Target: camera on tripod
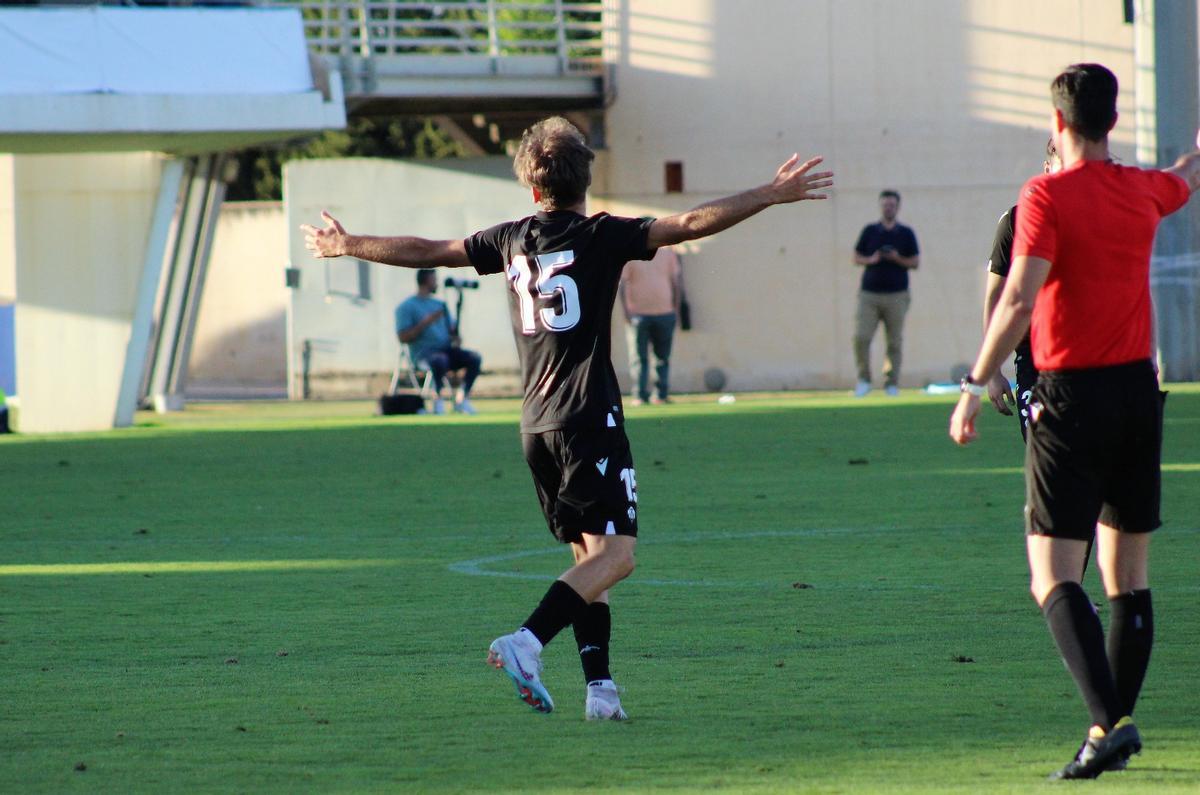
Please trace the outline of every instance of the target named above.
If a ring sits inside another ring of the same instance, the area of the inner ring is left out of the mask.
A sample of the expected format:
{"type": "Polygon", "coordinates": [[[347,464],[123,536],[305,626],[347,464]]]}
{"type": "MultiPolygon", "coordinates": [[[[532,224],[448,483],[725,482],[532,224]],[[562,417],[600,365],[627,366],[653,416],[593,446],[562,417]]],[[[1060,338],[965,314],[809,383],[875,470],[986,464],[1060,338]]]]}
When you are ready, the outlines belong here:
{"type": "Polygon", "coordinates": [[[477,289],[480,285],[479,281],[475,280],[458,279],[451,277],[447,277],[444,282],[444,287],[448,288],[467,289],[477,289]]]}

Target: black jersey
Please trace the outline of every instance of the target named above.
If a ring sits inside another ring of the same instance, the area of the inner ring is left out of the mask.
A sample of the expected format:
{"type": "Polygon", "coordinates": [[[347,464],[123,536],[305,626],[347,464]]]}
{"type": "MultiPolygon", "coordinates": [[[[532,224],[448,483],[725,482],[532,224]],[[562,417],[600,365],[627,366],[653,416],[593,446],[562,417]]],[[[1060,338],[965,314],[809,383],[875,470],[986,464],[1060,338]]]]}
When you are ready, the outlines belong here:
{"type": "MultiPolygon", "coordinates": [[[[1006,280],[1011,268],[1012,251],[1015,229],[1015,221],[1018,207],[1014,206],[1002,215],[998,223],[988,264],[988,270],[1006,280]]],[[[1032,363],[1031,337],[1028,331],[1015,350],[1017,359],[1032,363]]]]}
{"type": "Polygon", "coordinates": [[[611,321],[621,270],[630,259],[651,259],[655,252],[647,247],[647,235],[652,220],[615,217],[602,212],[588,218],[571,211],[544,212],[477,232],[465,240],[467,256],[480,275],[505,272],[509,281],[510,312],[522,370],[524,397],[521,432],[529,433],[576,428],[616,427],[622,424],[621,394],[610,356],[611,321]]]}

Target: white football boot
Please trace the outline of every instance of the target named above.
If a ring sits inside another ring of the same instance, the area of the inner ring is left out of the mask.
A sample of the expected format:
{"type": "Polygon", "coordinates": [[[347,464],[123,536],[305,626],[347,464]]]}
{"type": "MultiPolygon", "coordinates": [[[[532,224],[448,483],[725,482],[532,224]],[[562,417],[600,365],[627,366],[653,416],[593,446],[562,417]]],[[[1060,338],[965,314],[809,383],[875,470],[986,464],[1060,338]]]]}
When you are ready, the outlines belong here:
{"type": "Polygon", "coordinates": [[[585,707],[585,720],[610,720],[621,721],[628,720],[628,716],[621,706],[618,687],[610,680],[588,683],[585,707]]]}
{"type": "Polygon", "coordinates": [[[526,636],[526,631],[520,631],[499,637],[490,644],[488,653],[487,662],[494,667],[505,672],[513,681],[520,699],[538,712],[549,713],[554,709],[552,698],[540,680],[541,669],[540,650],[535,648],[526,636]]]}

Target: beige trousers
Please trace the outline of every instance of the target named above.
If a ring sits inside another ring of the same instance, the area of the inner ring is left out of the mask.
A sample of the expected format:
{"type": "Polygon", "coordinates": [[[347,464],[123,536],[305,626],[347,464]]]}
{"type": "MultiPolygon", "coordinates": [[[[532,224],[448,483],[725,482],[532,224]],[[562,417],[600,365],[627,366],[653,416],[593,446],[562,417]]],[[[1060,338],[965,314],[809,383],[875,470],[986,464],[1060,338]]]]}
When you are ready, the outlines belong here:
{"type": "Polygon", "coordinates": [[[912,298],[909,291],[882,293],[860,291],[858,295],[857,321],[854,345],[858,381],[871,382],[870,345],[880,321],[884,325],[886,344],[886,355],[883,372],[886,386],[898,385],[902,357],[903,323],[912,298]]]}

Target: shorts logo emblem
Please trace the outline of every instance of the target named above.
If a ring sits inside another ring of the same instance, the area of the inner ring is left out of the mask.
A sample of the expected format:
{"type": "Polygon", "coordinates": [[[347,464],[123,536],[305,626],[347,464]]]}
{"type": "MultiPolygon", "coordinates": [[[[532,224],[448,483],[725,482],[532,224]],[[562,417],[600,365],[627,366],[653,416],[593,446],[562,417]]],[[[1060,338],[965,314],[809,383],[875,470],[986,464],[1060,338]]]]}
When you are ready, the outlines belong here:
{"type": "Polygon", "coordinates": [[[630,507],[627,512],[627,515],[630,521],[633,521],[636,517],[636,511],[634,508],[630,507]]]}
{"type": "Polygon", "coordinates": [[[1034,423],[1038,422],[1044,407],[1040,402],[1031,402],[1028,404],[1029,416],[1030,422],[1034,423]]]}
{"type": "Polygon", "coordinates": [[[606,474],[609,459],[607,457],[599,460],[596,464],[596,466],[602,476],[606,474]]]}

